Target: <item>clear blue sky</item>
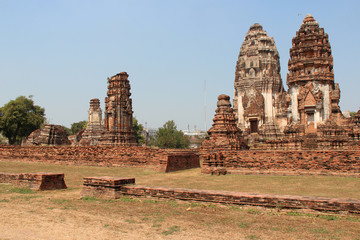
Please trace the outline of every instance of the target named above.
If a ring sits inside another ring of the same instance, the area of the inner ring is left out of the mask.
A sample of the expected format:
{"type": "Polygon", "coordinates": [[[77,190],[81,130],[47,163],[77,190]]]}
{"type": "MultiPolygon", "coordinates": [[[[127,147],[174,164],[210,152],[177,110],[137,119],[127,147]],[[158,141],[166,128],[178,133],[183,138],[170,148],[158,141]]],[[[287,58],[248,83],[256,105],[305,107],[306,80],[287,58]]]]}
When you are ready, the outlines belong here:
{"type": "Polygon", "coordinates": [[[299,1],[173,0],[154,1],[148,0],[122,0],[112,1],[74,0],[64,1],[0,0],[0,79],[1,83],[0,106],[21,95],[33,95],[35,103],[45,108],[47,117],[50,123],[64,125],[70,127],[71,123],[87,119],[90,98],[100,98],[103,111],[107,87],[107,78],[123,71],[128,71],[132,94],[134,115],[143,125],[146,121],[149,127],[157,128],[169,120],[174,120],[180,129],[186,129],[189,123],[190,128],[205,129],[204,115],[204,83],[206,79],[207,97],[207,129],[211,126],[218,95],[224,93],[233,97],[235,67],[239,50],[245,35],[252,24],[260,23],[270,36],[274,37],[280,57],[282,79],[286,89],[286,78],[291,42],[307,13],[311,13],[329,35],[334,59],[335,81],[340,84],[341,94],[340,106],[342,110],[358,111],[360,104],[359,82],[360,56],[359,40],[360,36],[360,1],[299,1]]]}

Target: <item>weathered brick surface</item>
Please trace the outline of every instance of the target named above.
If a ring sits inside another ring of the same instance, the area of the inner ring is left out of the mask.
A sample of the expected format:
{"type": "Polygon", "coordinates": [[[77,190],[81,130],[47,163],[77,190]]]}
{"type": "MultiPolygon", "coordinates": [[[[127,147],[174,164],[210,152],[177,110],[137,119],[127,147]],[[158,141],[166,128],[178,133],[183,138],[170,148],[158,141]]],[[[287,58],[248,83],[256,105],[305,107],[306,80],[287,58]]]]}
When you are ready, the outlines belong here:
{"type": "Polygon", "coordinates": [[[355,176],[360,176],[360,151],[351,150],[314,151],[260,151],[220,151],[202,155],[201,157],[203,161],[202,172],[205,173],[215,173],[216,175],[219,169],[234,173],[238,170],[238,173],[252,171],[255,173],[272,173],[281,172],[299,174],[335,174],[347,174],[355,176]]]}
{"type": "Polygon", "coordinates": [[[167,172],[191,168],[200,166],[199,162],[199,158],[196,151],[182,150],[166,150],[143,147],[131,146],[126,147],[120,146],[48,146],[44,147],[38,146],[25,147],[15,146],[0,146],[0,159],[11,159],[23,161],[49,162],[58,164],[79,165],[110,166],[124,166],[145,167],[160,171],[167,172]]]}
{"type": "Polygon", "coordinates": [[[237,192],[210,190],[204,190],[177,188],[154,187],[139,185],[121,185],[127,181],[134,184],[136,179],[128,179],[101,177],[90,179],[88,178],[84,179],[84,187],[82,192],[82,196],[88,196],[115,199],[125,195],[144,197],[152,197],[168,199],[175,199],[189,201],[196,201],[218,203],[244,205],[248,205],[268,207],[277,207],[295,209],[310,209],[324,211],[345,211],[360,214],[360,201],[355,199],[330,198],[320,197],[295,196],[285,195],[257,194],[237,192]],[[116,187],[113,186],[115,181],[119,182],[116,187]]]}
{"type": "Polygon", "coordinates": [[[120,194],[121,196],[122,186],[123,186],[127,184],[135,184],[135,178],[130,178],[110,177],[105,176],[103,177],[85,177],[83,180],[83,188],[81,194],[82,198],[87,196],[101,198],[110,199],[114,199],[119,198],[120,194]]]}
{"type": "Polygon", "coordinates": [[[63,189],[67,189],[64,179],[64,174],[52,173],[21,173],[17,174],[11,173],[0,173],[0,182],[7,183],[12,183],[19,186],[28,187],[34,190],[46,190],[63,189]]]}

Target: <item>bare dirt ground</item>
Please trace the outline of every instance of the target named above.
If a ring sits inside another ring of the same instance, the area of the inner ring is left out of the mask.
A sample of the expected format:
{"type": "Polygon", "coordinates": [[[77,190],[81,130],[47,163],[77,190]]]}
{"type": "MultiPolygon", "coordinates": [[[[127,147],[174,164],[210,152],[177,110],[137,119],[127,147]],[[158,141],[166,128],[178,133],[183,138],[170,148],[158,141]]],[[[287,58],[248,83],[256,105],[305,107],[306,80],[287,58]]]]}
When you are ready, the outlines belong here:
{"type": "MultiPolygon", "coordinates": [[[[139,169],[99,168],[95,167],[59,166],[43,164],[8,162],[0,161],[0,171],[7,172],[35,172],[33,171],[65,172],[65,179],[69,188],[65,190],[45,191],[30,191],[26,189],[17,188],[10,184],[0,184],[0,239],[354,239],[360,239],[360,216],[356,215],[328,213],[301,210],[269,209],[244,206],[209,204],[134,198],[125,197],[115,200],[105,200],[90,198],[80,199],[81,183],[82,176],[100,176],[104,175],[121,176],[134,176],[142,184],[161,186],[161,179],[167,185],[179,187],[191,185],[191,180],[198,180],[191,186],[207,186],[206,181],[213,180],[208,189],[222,188],[229,190],[227,185],[241,181],[243,185],[256,180],[260,188],[252,187],[255,192],[265,189],[264,185],[269,184],[269,190],[263,193],[282,192],[281,186],[275,187],[279,182],[294,182],[295,192],[316,192],[308,183],[309,178],[285,177],[280,179],[271,177],[245,178],[241,176],[237,176],[214,178],[198,174],[199,169],[183,171],[171,174],[165,174],[139,169]]],[[[315,186],[321,185],[324,189],[319,194],[336,197],[338,185],[334,186],[335,190],[329,190],[331,186],[330,182],[343,183],[342,196],[347,197],[359,196],[359,180],[354,178],[329,178],[319,177],[311,178],[315,186]]],[[[284,183],[286,189],[291,187],[284,183]]]]}

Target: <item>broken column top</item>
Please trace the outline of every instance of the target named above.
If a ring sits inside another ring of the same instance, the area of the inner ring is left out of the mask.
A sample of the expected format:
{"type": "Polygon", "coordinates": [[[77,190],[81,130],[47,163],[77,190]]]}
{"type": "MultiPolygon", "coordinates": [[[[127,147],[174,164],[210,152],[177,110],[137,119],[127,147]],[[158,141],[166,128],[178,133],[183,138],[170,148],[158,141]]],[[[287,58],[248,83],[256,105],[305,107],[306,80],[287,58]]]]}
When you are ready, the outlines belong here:
{"type": "Polygon", "coordinates": [[[97,98],[93,98],[95,99],[91,99],[90,102],[90,108],[96,110],[100,108],[100,100],[97,98]]]}

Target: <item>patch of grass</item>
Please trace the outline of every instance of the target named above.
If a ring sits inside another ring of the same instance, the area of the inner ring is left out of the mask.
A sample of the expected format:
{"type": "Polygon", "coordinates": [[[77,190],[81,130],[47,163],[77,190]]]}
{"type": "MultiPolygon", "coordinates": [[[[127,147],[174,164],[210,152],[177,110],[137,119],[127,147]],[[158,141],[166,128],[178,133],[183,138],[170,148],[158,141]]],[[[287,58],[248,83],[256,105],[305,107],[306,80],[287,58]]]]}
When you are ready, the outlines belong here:
{"type": "Polygon", "coordinates": [[[316,217],[323,219],[325,219],[331,221],[340,219],[340,218],[334,215],[319,215],[316,217]]]}
{"type": "Polygon", "coordinates": [[[254,235],[248,235],[244,238],[249,239],[255,240],[256,239],[260,239],[258,236],[254,235]]]}
{"type": "Polygon", "coordinates": [[[286,227],[286,232],[297,232],[298,230],[297,229],[292,227],[288,227],[287,229],[286,227]]]}
{"type": "Polygon", "coordinates": [[[237,226],[241,228],[248,228],[250,224],[249,223],[241,222],[236,224],[238,225],[237,226]]]}
{"type": "Polygon", "coordinates": [[[22,195],[18,196],[20,195],[16,196],[12,196],[11,199],[22,199],[26,201],[30,201],[28,200],[36,198],[40,198],[43,196],[37,195],[24,195],[26,196],[22,195]]]}
{"type": "MultiPolygon", "coordinates": [[[[360,218],[356,217],[349,216],[345,219],[352,222],[360,222],[360,218]]],[[[360,238],[358,239],[360,240],[360,238]]]]}
{"type": "Polygon", "coordinates": [[[179,205],[176,201],[172,200],[168,201],[167,203],[173,207],[178,207],[179,205]]]}
{"type": "Polygon", "coordinates": [[[141,201],[144,203],[148,203],[152,204],[155,203],[159,203],[159,201],[154,199],[145,199],[141,201]]]}
{"type": "Polygon", "coordinates": [[[92,202],[98,201],[98,199],[94,197],[88,196],[84,196],[86,197],[82,197],[82,199],[83,201],[92,202]]]}
{"type": "Polygon", "coordinates": [[[326,228],[322,227],[320,228],[314,228],[310,229],[310,232],[315,233],[323,233],[327,234],[330,233],[326,228]]]}
{"type": "Polygon", "coordinates": [[[36,193],[32,190],[28,188],[14,187],[10,189],[10,192],[14,193],[25,194],[32,194],[36,193]]]}
{"type": "Polygon", "coordinates": [[[136,221],[132,219],[126,219],[125,222],[133,224],[134,223],[136,223],[136,221]]]}
{"type": "Polygon", "coordinates": [[[69,206],[65,206],[60,209],[64,210],[78,210],[78,208],[74,206],[68,205],[69,206]]]}
{"type": "Polygon", "coordinates": [[[177,225],[170,227],[169,230],[165,231],[162,232],[163,235],[167,236],[176,232],[180,231],[180,226],[175,226],[177,225]]]}
{"type": "Polygon", "coordinates": [[[104,228],[107,228],[111,226],[108,224],[103,225],[104,228]]]}
{"type": "Polygon", "coordinates": [[[140,201],[137,199],[125,196],[120,198],[119,197],[119,201],[124,202],[136,202],[140,201]]]}
{"type": "Polygon", "coordinates": [[[0,202],[9,202],[11,200],[5,199],[1,199],[0,202]]]}
{"type": "Polygon", "coordinates": [[[205,206],[201,203],[195,202],[194,203],[190,203],[190,207],[192,208],[205,206]]]}
{"type": "Polygon", "coordinates": [[[62,204],[67,203],[71,200],[65,199],[49,199],[49,201],[54,203],[57,204],[62,204]]]}
{"type": "Polygon", "coordinates": [[[306,213],[304,213],[293,211],[289,212],[287,212],[286,215],[291,216],[301,216],[314,217],[314,214],[306,213]]]}
{"type": "Polygon", "coordinates": [[[251,208],[247,210],[248,213],[258,215],[256,214],[261,214],[261,211],[258,209],[253,209],[251,208]]]}
{"type": "Polygon", "coordinates": [[[164,217],[160,217],[154,220],[157,222],[161,222],[165,220],[164,217]]]}
{"type": "Polygon", "coordinates": [[[206,207],[209,208],[217,208],[217,205],[215,204],[207,204],[206,207]]]}

